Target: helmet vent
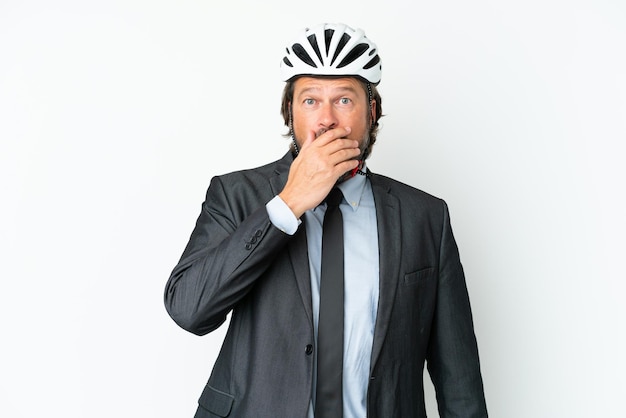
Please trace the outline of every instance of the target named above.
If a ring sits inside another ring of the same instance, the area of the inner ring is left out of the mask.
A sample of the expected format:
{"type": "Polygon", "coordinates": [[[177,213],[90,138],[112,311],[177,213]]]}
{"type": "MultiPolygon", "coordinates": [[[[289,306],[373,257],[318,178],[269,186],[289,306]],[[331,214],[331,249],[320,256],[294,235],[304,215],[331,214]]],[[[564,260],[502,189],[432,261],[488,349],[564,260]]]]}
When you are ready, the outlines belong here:
{"type": "Polygon", "coordinates": [[[373,67],[380,62],[380,58],[379,55],[376,55],[373,59],[368,62],[363,68],[366,69],[372,68],[373,67]]]}
{"type": "Polygon", "coordinates": [[[292,67],[293,67],[292,63],[291,63],[286,56],[285,58],[284,56],[283,61],[287,66],[292,67]]]}
{"type": "Polygon", "coordinates": [[[360,57],[370,47],[364,43],[360,43],[351,50],[342,61],[338,64],[337,68],[341,68],[346,66],[350,64],[360,57]]]}
{"type": "Polygon", "coordinates": [[[326,29],[325,32],[325,40],[326,56],[328,56],[331,42],[333,35],[335,31],[334,29],[326,29]]]}
{"type": "Polygon", "coordinates": [[[292,46],[293,53],[304,62],[307,64],[312,67],[317,68],[313,60],[301,44],[297,43],[292,46]]]}
{"type": "Polygon", "coordinates": [[[324,61],[322,59],[321,53],[319,49],[315,33],[307,37],[311,46],[314,50],[320,62],[324,61]]]}
{"type": "Polygon", "coordinates": [[[332,65],[337,57],[351,38],[351,36],[345,33],[344,33],[341,38],[338,44],[332,59],[331,64],[332,65]]]}

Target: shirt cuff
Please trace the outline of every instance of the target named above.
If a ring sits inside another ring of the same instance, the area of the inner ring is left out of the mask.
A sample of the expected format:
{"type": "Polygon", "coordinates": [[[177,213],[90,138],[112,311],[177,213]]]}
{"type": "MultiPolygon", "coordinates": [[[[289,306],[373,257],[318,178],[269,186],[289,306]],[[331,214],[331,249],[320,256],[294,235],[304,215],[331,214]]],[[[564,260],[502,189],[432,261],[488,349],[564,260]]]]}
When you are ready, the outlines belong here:
{"type": "Polygon", "coordinates": [[[266,204],[266,209],[272,224],[281,231],[289,235],[294,235],[298,228],[302,220],[297,219],[286,203],[277,195],[266,204]]]}

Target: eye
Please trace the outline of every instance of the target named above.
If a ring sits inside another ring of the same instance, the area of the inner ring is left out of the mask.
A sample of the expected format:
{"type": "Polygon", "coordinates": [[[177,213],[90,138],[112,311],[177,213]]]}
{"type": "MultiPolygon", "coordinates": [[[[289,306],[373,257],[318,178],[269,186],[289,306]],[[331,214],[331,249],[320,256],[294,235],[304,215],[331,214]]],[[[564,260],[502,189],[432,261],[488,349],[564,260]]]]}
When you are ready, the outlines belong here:
{"type": "Polygon", "coordinates": [[[315,104],[315,100],[310,98],[308,98],[304,100],[304,104],[309,106],[315,104]]]}
{"type": "Polygon", "coordinates": [[[346,105],[351,103],[351,99],[347,98],[348,97],[344,97],[340,99],[340,102],[342,105],[346,105]]]}

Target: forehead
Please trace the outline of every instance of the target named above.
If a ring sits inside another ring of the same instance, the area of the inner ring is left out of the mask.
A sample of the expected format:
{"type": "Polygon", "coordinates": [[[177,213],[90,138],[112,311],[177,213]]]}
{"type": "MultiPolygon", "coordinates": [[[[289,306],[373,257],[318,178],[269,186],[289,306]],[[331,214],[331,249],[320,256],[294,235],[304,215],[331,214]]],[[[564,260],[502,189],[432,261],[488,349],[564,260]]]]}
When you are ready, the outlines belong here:
{"type": "Polygon", "coordinates": [[[353,77],[334,78],[322,77],[300,77],[294,81],[294,95],[297,96],[297,95],[313,91],[321,93],[348,92],[352,92],[358,95],[365,94],[365,92],[361,82],[353,77]]]}

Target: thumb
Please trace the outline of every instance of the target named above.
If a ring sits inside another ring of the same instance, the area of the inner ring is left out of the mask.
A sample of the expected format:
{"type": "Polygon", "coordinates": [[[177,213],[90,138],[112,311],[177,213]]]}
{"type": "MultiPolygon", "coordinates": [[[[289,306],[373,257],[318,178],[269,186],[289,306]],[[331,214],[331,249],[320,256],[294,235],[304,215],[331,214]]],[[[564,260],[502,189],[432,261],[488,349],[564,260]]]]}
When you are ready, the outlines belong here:
{"type": "Polygon", "coordinates": [[[304,142],[301,144],[301,148],[304,148],[309,146],[316,138],[315,132],[311,131],[307,134],[306,140],[305,138],[304,142]]]}

